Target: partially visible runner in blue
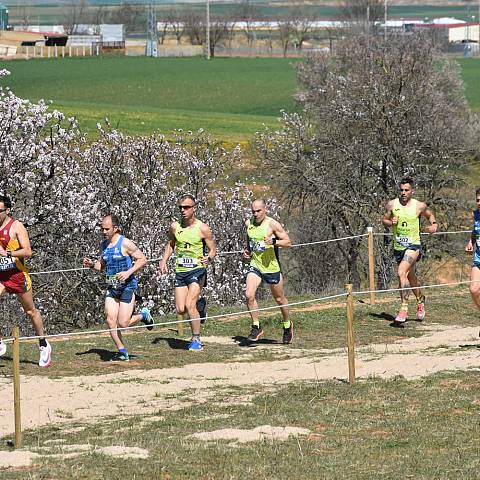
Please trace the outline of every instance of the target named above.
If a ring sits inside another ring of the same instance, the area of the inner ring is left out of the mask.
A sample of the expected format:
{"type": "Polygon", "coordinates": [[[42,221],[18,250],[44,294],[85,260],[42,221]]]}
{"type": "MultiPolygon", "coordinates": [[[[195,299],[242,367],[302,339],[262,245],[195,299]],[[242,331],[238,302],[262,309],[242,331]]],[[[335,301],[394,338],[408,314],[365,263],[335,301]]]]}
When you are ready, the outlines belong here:
{"type": "Polygon", "coordinates": [[[479,310],[480,308],[480,188],[476,188],[476,204],[477,208],[472,212],[472,217],[473,225],[470,239],[465,248],[466,253],[473,253],[473,257],[471,275],[470,291],[472,299],[479,310]]]}
{"type": "MultiPolygon", "coordinates": [[[[106,277],[106,286],[105,311],[107,324],[110,329],[123,328],[134,325],[141,321],[146,324],[148,329],[152,329],[153,320],[148,309],[143,307],[140,314],[133,315],[135,304],[135,293],[139,285],[134,274],[146,265],[146,258],[142,251],[130,240],[121,234],[120,222],[116,215],[108,214],[103,218],[101,226],[104,239],[101,245],[100,259],[96,260],[85,258],[83,263],[84,267],[91,268],[97,271],[105,271],[106,277]]],[[[129,355],[124,343],[121,331],[111,330],[110,334],[118,350],[113,360],[128,361],[129,355]]]]}

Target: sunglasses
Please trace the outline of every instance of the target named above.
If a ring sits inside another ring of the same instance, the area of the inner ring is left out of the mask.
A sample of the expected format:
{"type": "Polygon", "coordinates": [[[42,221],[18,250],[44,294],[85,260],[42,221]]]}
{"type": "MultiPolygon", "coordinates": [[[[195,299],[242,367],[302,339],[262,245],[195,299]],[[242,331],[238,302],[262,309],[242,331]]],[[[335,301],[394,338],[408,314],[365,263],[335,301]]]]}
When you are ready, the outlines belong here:
{"type": "Polygon", "coordinates": [[[188,210],[194,207],[192,206],[194,205],[180,205],[178,206],[180,210],[188,210]]]}

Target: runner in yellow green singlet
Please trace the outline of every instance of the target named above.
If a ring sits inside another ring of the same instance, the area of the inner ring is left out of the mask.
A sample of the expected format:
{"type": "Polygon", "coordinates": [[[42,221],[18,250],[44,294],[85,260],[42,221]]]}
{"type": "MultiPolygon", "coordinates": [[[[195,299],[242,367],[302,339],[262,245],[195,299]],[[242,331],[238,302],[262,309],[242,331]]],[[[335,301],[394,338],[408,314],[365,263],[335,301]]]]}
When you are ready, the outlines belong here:
{"type": "Polygon", "coordinates": [[[189,315],[192,334],[192,338],[188,346],[189,351],[199,351],[203,349],[203,345],[200,339],[201,319],[205,317],[205,313],[199,313],[199,309],[205,311],[205,299],[200,297],[201,290],[206,281],[207,267],[216,254],[216,245],[211,230],[207,225],[196,218],[196,199],[191,195],[187,194],[182,196],[179,200],[178,206],[182,220],[174,222],[170,227],[169,238],[159,267],[162,274],[168,273],[168,260],[176,250],[175,275],[175,298],[177,315],[182,316],[185,312],[189,315]]]}
{"type": "Polygon", "coordinates": [[[437,223],[433,213],[426,204],[413,198],[414,190],[414,184],[412,178],[405,178],[400,181],[400,197],[388,202],[382,222],[386,227],[392,227],[394,251],[394,255],[398,265],[398,275],[402,305],[395,319],[395,323],[402,324],[408,319],[408,299],[411,288],[417,298],[416,319],[422,321],[425,317],[425,298],[420,289],[420,284],[415,272],[415,264],[421,256],[422,250],[420,235],[420,217],[424,217],[430,222],[426,232],[431,234],[437,231],[437,223]]]}
{"type": "Polygon", "coordinates": [[[293,323],[289,318],[289,310],[287,306],[287,299],[284,293],[284,281],[278,257],[278,247],[285,248],[291,246],[291,241],[287,233],[279,222],[267,216],[266,204],[262,198],[252,201],[252,218],[245,222],[246,230],[248,239],[247,246],[244,252],[244,258],[250,262],[246,280],[246,300],[252,321],[252,328],[248,337],[248,341],[257,341],[263,334],[263,330],[260,325],[258,317],[258,305],[255,297],[258,287],[264,282],[269,285],[274,298],[279,305],[283,318],[283,334],[282,343],[287,344],[291,343],[293,339],[293,323]]]}

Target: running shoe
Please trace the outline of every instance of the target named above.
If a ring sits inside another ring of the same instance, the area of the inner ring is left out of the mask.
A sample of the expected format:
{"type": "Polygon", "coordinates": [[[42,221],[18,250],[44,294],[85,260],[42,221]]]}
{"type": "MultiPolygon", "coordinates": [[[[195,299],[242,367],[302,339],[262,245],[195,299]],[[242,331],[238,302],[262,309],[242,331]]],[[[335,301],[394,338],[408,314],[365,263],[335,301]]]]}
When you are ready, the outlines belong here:
{"type": "Polygon", "coordinates": [[[294,336],[294,334],[293,321],[290,321],[290,325],[291,324],[289,328],[284,328],[283,331],[282,343],[285,344],[291,344],[293,340],[294,336]]]}
{"type": "Polygon", "coordinates": [[[252,325],[252,328],[250,333],[246,339],[252,342],[256,342],[264,333],[262,328],[258,326],[254,325],[252,325]]]}
{"type": "Polygon", "coordinates": [[[395,323],[405,323],[408,317],[408,311],[403,309],[400,309],[395,319],[395,323]]]}
{"type": "Polygon", "coordinates": [[[205,324],[207,316],[206,308],[207,306],[206,298],[205,297],[201,297],[197,302],[196,306],[199,314],[201,324],[205,324]]]}
{"type": "Polygon", "coordinates": [[[147,325],[147,330],[152,330],[153,328],[153,324],[154,322],[149,309],[145,307],[141,309],[141,315],[142,317],[141,322],[147,325]]]}
{"type": "Polygon", "coordinates": [[[191,351],[202,351],[203,349],[203,345],[199,337],[193,337],[191,341],[188,346],[188,350],[191,351]]]}
{"type": "Polygon", "coordinates": [[[4,342],[0,340],[0,356],[6,355],[5,354],[7,350],[7,347],[5,343],[4,342]]]}
{"type": "Polygon", "coordinates": [[[128,362],[129,360],[129,355],[127,351],[122,352],[118,351],[120,352],[116,352],[113,357],[110,361],[124,361],[128,362]]]}
{"type": "Polygon", "coordinates": [[[43,368],[49,367],[51,364],[51,358],[52,348],[49,342],[47,340],[46,342],[46,346],[40,346],[40,349],[39,366],[43,368]]]}
{"type": "Polygon", "coordinates": [[[417,304],[416,313],[416,319],[420,321],[423,321],[425,317],[425,298],[423,295],[420,300],[417,304]]]}

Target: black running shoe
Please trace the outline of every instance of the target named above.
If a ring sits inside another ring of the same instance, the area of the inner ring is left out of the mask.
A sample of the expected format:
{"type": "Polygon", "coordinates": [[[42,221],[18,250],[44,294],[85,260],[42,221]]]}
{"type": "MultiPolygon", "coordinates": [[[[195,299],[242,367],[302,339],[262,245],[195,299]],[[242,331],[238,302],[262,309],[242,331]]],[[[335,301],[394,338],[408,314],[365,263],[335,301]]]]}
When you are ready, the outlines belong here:
{"type": "Polygon", "coordinates": [[[248,340],[252,342],[256,342],[264,333],[262,328],[257,326],[253,325],[250,333],[246,340],[248,340]]]}
{"type": "Polygon", "coordinates": [[[205,297],[201,297],[197,302],[196,307],[197,305],[197,310],[199,314],[201,324],[205,324],[207,316],[207,312],[206,310],[207,304],[206,299],[205,297]]]}
{"type": "Polygon", "coordinates": [[[293,340],[294,336],[294,332],[293,323],[294,322],[290,321],[291,324],[289,328],[284,328],[283,331],[282,343],[285,344],[291,344],[293,340]]]}

